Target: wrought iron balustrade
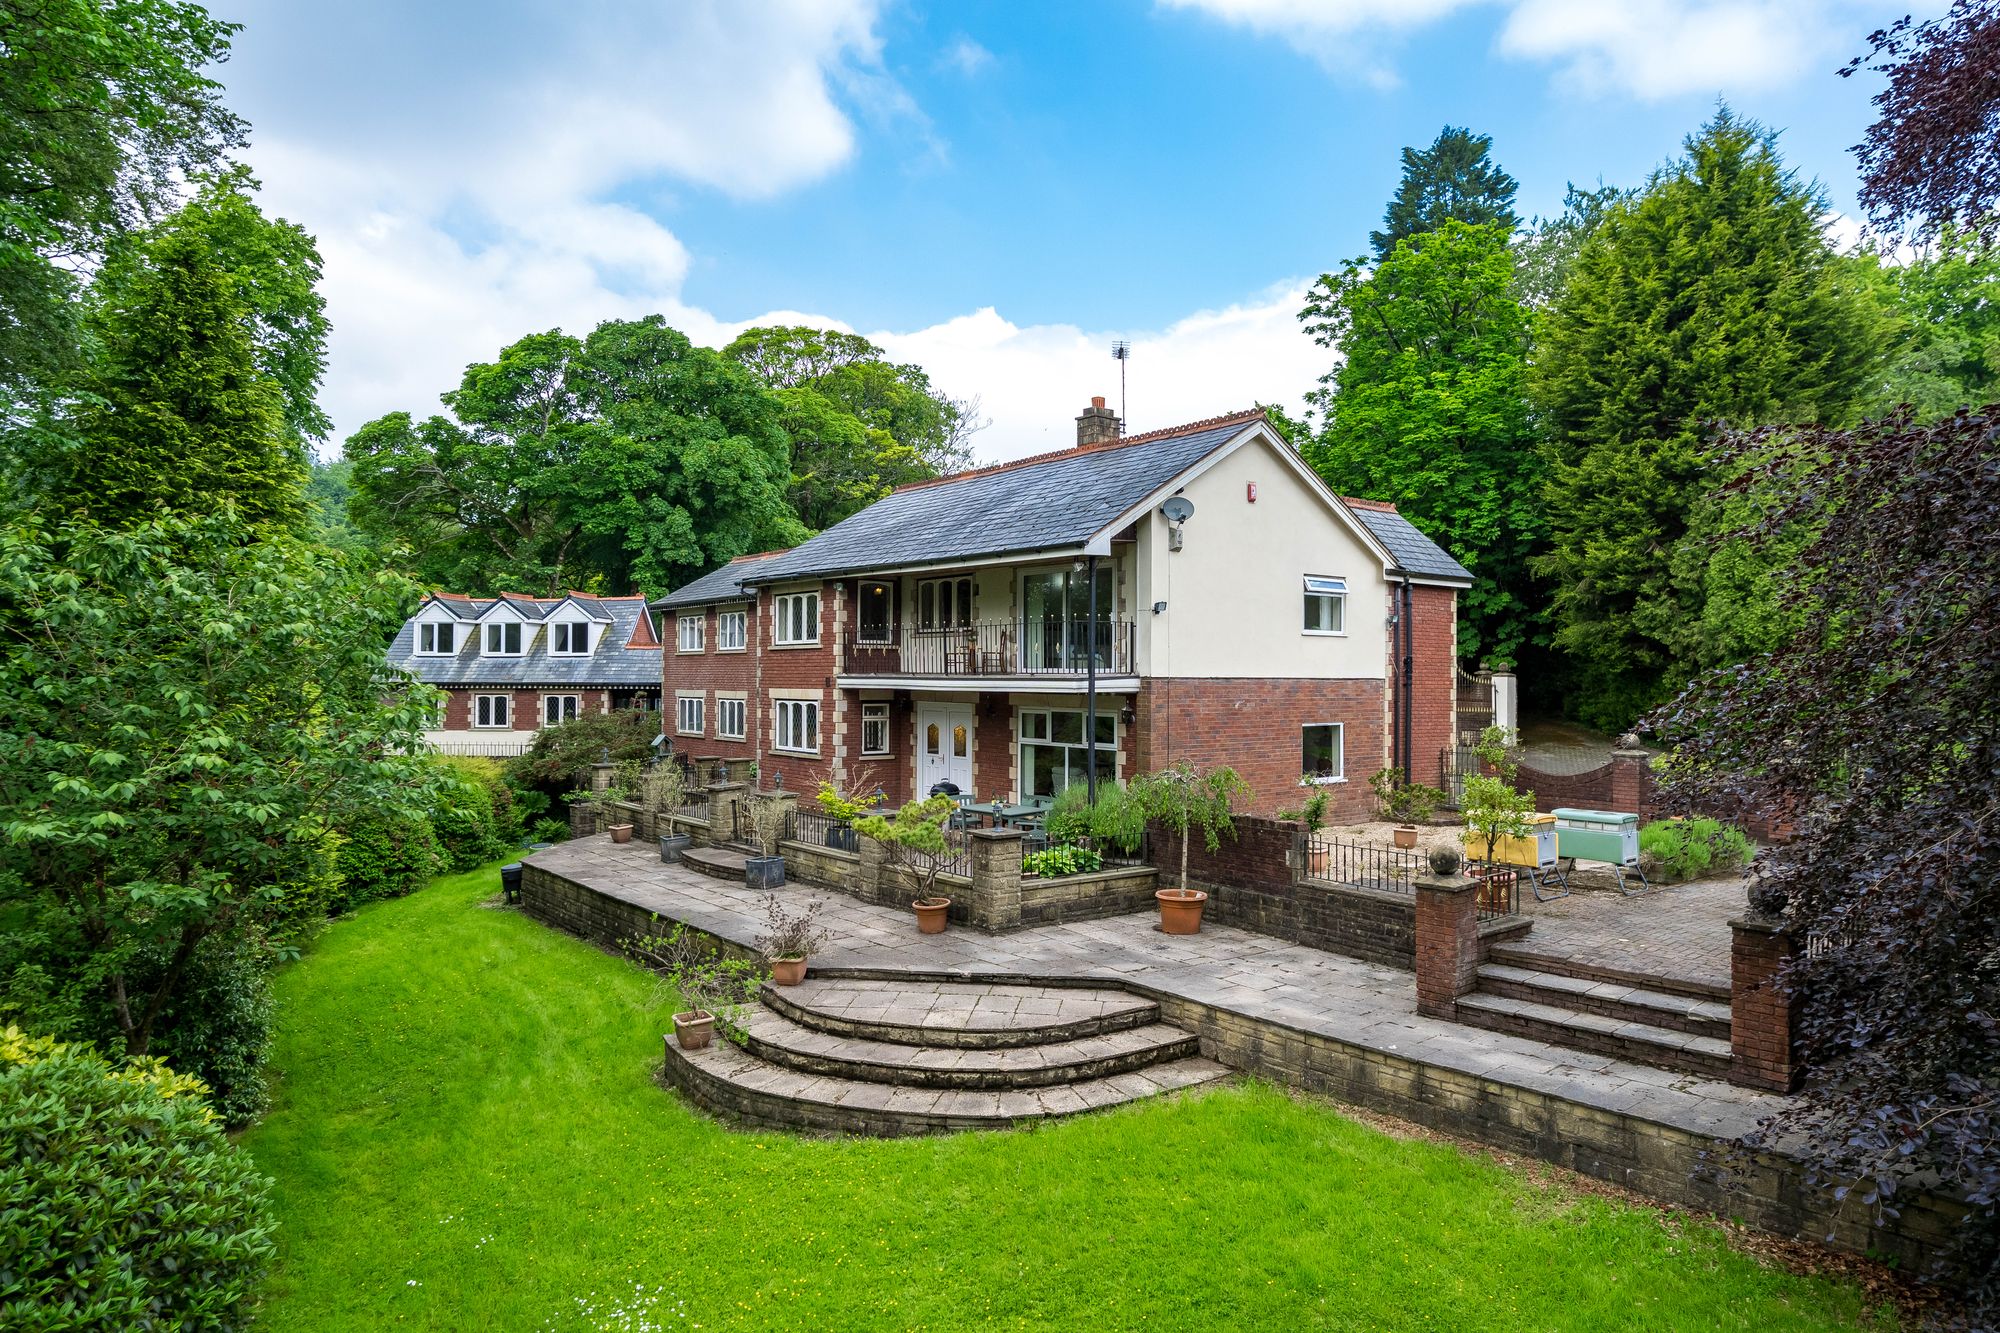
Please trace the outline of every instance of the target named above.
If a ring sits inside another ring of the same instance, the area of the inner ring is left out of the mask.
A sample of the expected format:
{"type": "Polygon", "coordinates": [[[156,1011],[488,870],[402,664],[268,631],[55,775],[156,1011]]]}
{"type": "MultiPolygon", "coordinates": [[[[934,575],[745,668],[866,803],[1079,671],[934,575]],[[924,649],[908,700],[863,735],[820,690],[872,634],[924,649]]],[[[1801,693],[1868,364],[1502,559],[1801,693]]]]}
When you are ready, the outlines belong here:
{"type": "Polygon", "coordinates": [[[1087,621],[983,621],[938,628],[895,626],[882,630],[849,631],[844,638],[844,661],[847,674],[937,677],[1084,676],[1093,661],[1099,675],[1131,675],[1136,673],[1136,625],[1130,618],[1104,617],[1093,628],[1087,621]]]}

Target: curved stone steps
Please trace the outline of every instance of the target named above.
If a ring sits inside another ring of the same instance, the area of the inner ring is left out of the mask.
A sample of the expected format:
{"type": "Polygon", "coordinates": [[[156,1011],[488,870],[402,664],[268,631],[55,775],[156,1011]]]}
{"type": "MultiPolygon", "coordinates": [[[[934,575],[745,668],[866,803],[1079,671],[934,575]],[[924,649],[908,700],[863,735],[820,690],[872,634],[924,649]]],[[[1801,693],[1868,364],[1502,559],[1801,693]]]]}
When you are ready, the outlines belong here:
{"type": "Polygon", "coordinates": [[[696,1105],[727,1118],[755,1127],[891,1137],[1004,1128],[1132,1103],[1164,1093],[1203,1086],[1231,1077],[1226,1067],[1200,1057],[1184,1058],[1145,1069],[1061,1085],[1014,1090],[922,1088],[814,1075],[774,1065],[724,1039],[700,1051],[681,1051],[670,1035],[666,1040],[665,1077],[696,1105]]]}
{"type": "Polygon", "coordinates": [[[1158,1004],[1118,990],[1057,988],[1005,983],[955,982],[907,982],[810,978],[795,987],[765,986],[759,996],[767,1006],[798,1025],[833,1035],[908,1046],[996,1049],[1061,1043],[1142,1027],[1159,1021],[1158,1004]]]}
{"type": "Polygon", "coordinates": [[[1027,1089],[1104,1078],[1199,1055],[1198,1039],[1177,1027],[1156,1023],[1037,1045],[990,1047],[938,1044],[918,1045],[842,1035],[799,1024],[774,1008],[757,1008],[745,1013],[736,1025],[735,1039],[751,1054],[774,1065],[805,1074],[897,1086],[964,1089],[1027,1089]]]}

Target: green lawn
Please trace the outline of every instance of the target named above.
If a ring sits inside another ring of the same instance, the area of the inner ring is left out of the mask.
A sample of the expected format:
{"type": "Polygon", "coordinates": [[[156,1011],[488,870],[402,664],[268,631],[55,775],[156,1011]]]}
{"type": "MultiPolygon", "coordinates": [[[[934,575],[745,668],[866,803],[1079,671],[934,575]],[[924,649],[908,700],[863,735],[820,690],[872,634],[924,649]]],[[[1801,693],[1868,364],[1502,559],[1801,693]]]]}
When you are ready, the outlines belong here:
{"type": "Polygon", "coordinates": [[[515,913],[482,908],[498,881],[490,867],[341,921],[281,977],[275,1109],[244,1141],[276,1183],[282,1250],[262,1318],[277,1329],[757,1328],[1322,1328],[1850,1328],[1864,1313],[1853,1289],[1789,1275],[1729,1250],[1714,1230],[1551,1190],[1446,1147],[1396,1140],[1260,1085],[1138,1107],[1033,1131],[902,1142],[825,1142],[727,1130],[689,1110],[651,1081],[667,1019],[644,973],[515,913]]]}

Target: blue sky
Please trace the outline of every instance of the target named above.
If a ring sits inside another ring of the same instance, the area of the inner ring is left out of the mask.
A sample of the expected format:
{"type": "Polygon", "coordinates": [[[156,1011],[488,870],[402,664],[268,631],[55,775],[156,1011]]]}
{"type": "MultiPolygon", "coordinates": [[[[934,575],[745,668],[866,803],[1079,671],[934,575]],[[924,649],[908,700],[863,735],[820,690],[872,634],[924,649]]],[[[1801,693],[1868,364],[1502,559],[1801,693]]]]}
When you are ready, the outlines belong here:
{"type": "Polygon", "coordinates": [[[287,4],[267,0],[216,11],[247,25],[222,76],[254,130],[250,159],[265,181],[267,204],[320,237],[336,331],[326,397],[340,436],[389,409],[429,412],[463,367],[526,332],[657,311],[707,344],[775,315],[852,328],[925,365],[949,393],[978,396],[992,421],[979,450],[999,458],[1060,444],[1089,393],[1115,391],[1109,339],[1133,339],[1131,427],[1141,429],[1265,400],[1294,403],[1330,363],[1290,319],[1311,276],[1362,250],[1399,173],[1398,151],[1456,123],[1493,135],[1495,158],[1520,180],[1523,216],[1557,210],[1567,181],[1639,184],[1725,96],[1738,111],[1780,129],[1788,162],[1821,182],[1836,213],[1854,212],[1851,146],[1868,123],[1870,85],[1832,72],[1903,5],[1841,0],[1165,0],[1155,3],[876,3],[872,0],[747,0],[710,4],[287,4]]]}

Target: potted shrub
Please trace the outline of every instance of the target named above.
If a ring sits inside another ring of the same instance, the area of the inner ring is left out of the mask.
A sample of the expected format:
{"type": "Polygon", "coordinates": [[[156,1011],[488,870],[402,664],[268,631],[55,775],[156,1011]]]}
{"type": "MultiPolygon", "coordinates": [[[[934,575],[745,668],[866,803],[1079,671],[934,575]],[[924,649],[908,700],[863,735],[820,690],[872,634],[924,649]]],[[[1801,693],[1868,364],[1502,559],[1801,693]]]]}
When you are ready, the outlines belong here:
{"type": "Polygon", "coordinates": [[[1482,881],[1481,906],[1489,910],[1504,910],[1518,872],[1495,862],[1496,849],[1504,839],[1529,837],[1531,826],[1527,817],[1535,812],[1534,793],[1517,791],[1511,784],[1517,770],[1505,751],[1505,730],[1494,725],[1484,730],[1476,752],[1482,761],[1482,773],[1465,778],[1462,803],[1467,845],[1483,852],[1474,876],[1482,881]]]}
{"type": "Polygon", "coordinates": [[[825,844],[831,848],[851,852],[858,852],[859,836],[855,828],[857,822],[876,812],[882,798],[880,788],[869,798],[845,795],[830,781],[822,780],[819,784],[817,799],[820,810],[829,817],[830,823],[825,836],[825,844]]]}
{"type": "Polygon", "coordinates": [[[678,832],[677,819],[687,800],[691,786],[687,772],[673,756],[663,758],[643,776],[641,788],[644,804],[654,812],[661,832],[657,835],[661,862],[675,863],[692,843],[691,835],[678,832]]]}
{"type": "Polygon", "coordinates": [[[937,878],[958,851],[946,834],[946,825],[958,809],[957,802],[947,794],[905,803],[892,818],[877,813],[863,817],[855,825],[858,834],[880,843],[891,861],[909,870],[919,886],[913,905],[921,933],[942,933],[945,929],[951,900],[937,892],[937,878]]]}
{"type": "Polygon", "coordinates": [[[1303,774],[1299,785],[1310,792],[1298,808],[1278,812],[1278,819],[1300,821],[1305,827],[1304,843],[1307,877],[1323,878],[1327,876],[1332,849],[1318,842],[1317,835],[1326,822],[1326,813],[1331,801],[1331,793],[1325,786],[1315,782],[1313,774],[1303,774]]]}
{"type": "Polygon", "coordinates": [[[785,802],[775,795],[758,794],[749,798],[748,805],[751,819],[752,839],[760,853],[745,858],[746,885],[753,888],[768,889],[779,887],[785,883],[785,863],[778,851],[779,841],[783,834],[787,812],[785,802]]]}
{"type": "Polygon", "coordinates": [[[766,902],[766,927],[755,944],[769,964],[773,981],[780,986],[797,986],[804,978],[810,956],[825,946],[830,935],[817,921],[824,904],[819,900],[810,900],[802,913],[787,912],[775,892],[766,902]]]}
{"type": "Polygon", "coordinates": [[[614,784],[601,789],[572,791],[564,794],[564,799],[575,805],[581,805],[591,811],[591,826],[594,830],[611,832],[614,842],[629,842],[632,826],[628,824],[608,825],[605,821],[610,817],[614,804],[626,800],[630,792],[625,786],[614,784]],[[618,831],[620,827],[625,831],[621,837],[618,831]]]}
{"type": "Polygon", "coordinates": [[[701,1050],[711,1043],[718,1021],[727,1028],[739,1026],[741,1013],[761,979],[754,967],[745,961],[724,959],[707,940],[679,922],[666,935],[652,934],[622,941],[625,952],[655,971],[679,1002],[673,1018],[675,1041],[685,1050],[701,1050]]]}
{"type": "Polygon", "coordinates": [[[1178,836],[1180,847],[1179,887],[1155,891],[1161,914],[1161,930],[1168,934],[1197,934],[1208,894],[1188,888],[1187,869],[1188,844],[1194,831],[1199,829],[1211,854],[1219,850],[1221,834],[1236,836],[1230,810],[1237,796],[1250,794],[1249,786],[1232,767],[1222,766],[1205,771],[1184,760],[1166,769],[1135,779],[1129,792],[1151,819],[1156,819],[1178,836]]]}
{"type": "Polygon", "coordinates": [[[1393,840],[1396,847],[1408,850],[1417,846],[1418,826],[1429,821],[1445,794],[1439,789],[1405,780],[1399,769],[1383,768],[1370,777],[1370,785],[1376,796],[1383,817],[1394,822],[1393,840]]]}

